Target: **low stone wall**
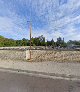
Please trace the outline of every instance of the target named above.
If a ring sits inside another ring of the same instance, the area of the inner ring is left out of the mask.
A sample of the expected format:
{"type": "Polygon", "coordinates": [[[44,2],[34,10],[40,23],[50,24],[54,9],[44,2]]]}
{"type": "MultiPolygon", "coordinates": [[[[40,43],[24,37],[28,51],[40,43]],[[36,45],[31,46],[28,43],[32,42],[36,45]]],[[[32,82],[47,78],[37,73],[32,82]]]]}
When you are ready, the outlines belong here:
{"type": "Polygon", "coordinates": [[[32,52],[32,60],[35,61],[57,61],[61,62],[64,61],[62,62],[67,61],[80,61],[80,51],[61,51],[47,50],[35,50],[33,51],[32,52]]]}
{"type": "MultiPolygon", "coordinates": [[[[33,59],[31,59],[33,62],[38,61],[36,62],[43,61],[56,61],[60,62],[71,61],[78,61],[79,63],[80,59],[80,51],[62,51],[48,50],[31,50],[31,58],[33,59]]],[[[28,50],[0,50],[0,59],[4,59],[2,60],[6,59],[5,60],[11,59],[9,60],[13,60],[28,61],[30,58],[30,51],[28,50]]]]}
{"type": "Polygon", "coordinates": [[[26,58],[26,51],[22,51],[18,50],[20,51],[14,50],[0,50],[0,59],[6,60],[4,59],[9,60],[7,59],[16,60],[25,60],[26,58]]]}

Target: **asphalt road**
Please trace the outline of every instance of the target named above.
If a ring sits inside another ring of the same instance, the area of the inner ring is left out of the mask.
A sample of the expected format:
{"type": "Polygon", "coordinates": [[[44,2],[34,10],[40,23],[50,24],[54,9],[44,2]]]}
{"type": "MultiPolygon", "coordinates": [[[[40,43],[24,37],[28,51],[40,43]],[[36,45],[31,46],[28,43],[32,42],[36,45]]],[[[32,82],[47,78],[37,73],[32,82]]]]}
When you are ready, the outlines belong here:
{"type": "Polygon", "coordinates": [[[15,73],[3,72],[0,71],[0,92],[80,92],[80,81],[62,80],[64,79],[55,79],[43,78],[30,76],[22,74],[15,73]]]}

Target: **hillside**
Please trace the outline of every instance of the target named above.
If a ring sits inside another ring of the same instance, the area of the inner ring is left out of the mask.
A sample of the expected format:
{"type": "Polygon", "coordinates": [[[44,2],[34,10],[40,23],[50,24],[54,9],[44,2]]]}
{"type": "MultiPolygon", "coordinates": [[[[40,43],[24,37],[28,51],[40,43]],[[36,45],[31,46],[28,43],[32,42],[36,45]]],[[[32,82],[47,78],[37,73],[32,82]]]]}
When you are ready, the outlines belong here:
{"type": "Polygon", "coordinates": [[[16,46],[16,41],[15,40],[6,38],[0,35],[0,47],[12,46],[16,46]]]}

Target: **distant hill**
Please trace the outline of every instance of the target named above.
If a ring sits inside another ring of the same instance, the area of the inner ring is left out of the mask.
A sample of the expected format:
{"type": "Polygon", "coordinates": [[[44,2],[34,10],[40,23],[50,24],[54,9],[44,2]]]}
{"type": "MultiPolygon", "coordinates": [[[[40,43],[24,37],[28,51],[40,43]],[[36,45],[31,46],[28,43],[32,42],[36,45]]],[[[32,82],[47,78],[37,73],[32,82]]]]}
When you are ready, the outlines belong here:
{"type": "Polygon", "coordinates": [[[4,38],[4,37],[0,35],[0,39],[3,38],[4,38]]]}
{"type": "Polygon", "coordinates": [[[12,46],[16,46],[16,41],[15,40],[6,38],[0,35],[0,47],[12,46]]]}
{"type": "Polygon", "coordinates": [[[0,47],[6,47],[19,46],[29,46],[29,40],[24,38],[21,40],[17,40],[6,38],[0,35],[0,47]]]}

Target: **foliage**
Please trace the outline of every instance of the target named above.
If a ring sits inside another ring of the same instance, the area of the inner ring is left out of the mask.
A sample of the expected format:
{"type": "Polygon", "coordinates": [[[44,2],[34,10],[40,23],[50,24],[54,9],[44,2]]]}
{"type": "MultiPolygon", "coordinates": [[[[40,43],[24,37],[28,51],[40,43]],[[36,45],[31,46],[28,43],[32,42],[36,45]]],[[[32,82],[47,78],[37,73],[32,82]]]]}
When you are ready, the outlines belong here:
{"type": "MultiPolygon", "coordinates": [[[[66,47],[72,44],[75,45],[76,45],[80,46],[80,41],[75,41],[77,40],[74,41],[70,40],[66,43],[64,40],[64,38],[62,39],[61,37],[57,38],[57,39],[56,43],[53,39],[50,41],[45,42],[45,38],[42,34],[41,36],[33,38],[32,36],[31,41],[31,45],[34,46],[52,46],[53,48],[56,47],[62,47],[60,48],[65,47],[66,47]]],[[[29,46],[30,44],[30,40],[24,38],[21,40],[15,40],[6,38],[2,36],[0,36],[0,47],[4,47],[13,46],[29,46]]]]}

